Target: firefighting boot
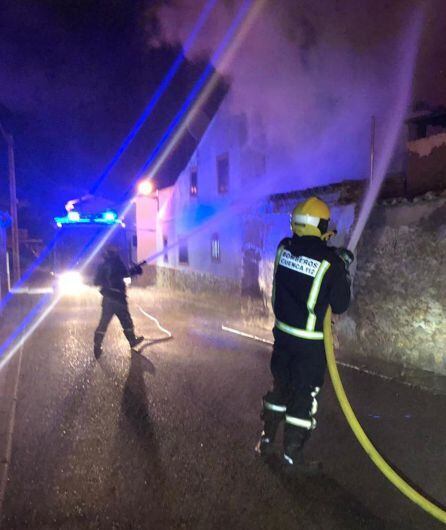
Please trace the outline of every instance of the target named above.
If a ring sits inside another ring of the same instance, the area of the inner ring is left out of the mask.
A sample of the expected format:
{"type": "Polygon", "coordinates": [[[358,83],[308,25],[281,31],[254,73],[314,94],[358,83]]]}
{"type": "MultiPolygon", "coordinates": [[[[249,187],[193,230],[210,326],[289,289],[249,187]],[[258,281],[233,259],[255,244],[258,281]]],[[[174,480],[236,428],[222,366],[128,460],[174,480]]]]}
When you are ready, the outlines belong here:
{"type": "Polygon", "coordinates": [[[265,406],[261,414],[261,418],[264,422],[264,428],[259,440],[254,449],[256,454],[263,457],[271,455],[274,452],[273,445],[278,428],[284,417],[284,412],[279,412],[266,409],[265,406]]]}
{"type": "Polygon", "coordinates": [[[130,344],[132,349],[139,345],[140,343],[144,341],[144,336],[135,336],[135,337],[131,344],[130,344]]]}
{"type": "Polygon", "coordinates": [[[322,470],[322,463],[318,461],[307,461],[304,457],[303,448],[310,436],[310,431],[304,429],[286,424],[284,435],[284,443],[283,464],[286,473],[291,475],[300,474],[310,476],[319,474],[322,470]]]}
{"type": "Polygon", "coordinates": [[[94,341],[94,355],[96,359],[99,359],[103,351],[102,348],[102,342],[104,335],[103,333],[99,332],[95,332],[94,341]]]}
{"type": "Polygon", "coordinates": [[[141,343],[144,339],[144,337],[142,335],[138,337],[137,337],[134,335],[131,341],[129,339],[130,347],[132,350],[138,346],[138,344],[142,344],[141,343]]]}
{"type": "Polygon", "coordinates": [[[288,452],[283,454],[283,460],[284,468],[286,473],[292,475],[299,475],[314,476],[320,474],[322,471],[322,463],[319,461],[309,461],[305,459],[302,448],[295,450],[289,448],[288,452]]]}
{"type": "Polygon", "coordinates": [[[132,349],[134,348],[144,340],[144,336],[136,336],[133,328],[131,329],[124,329],[124,333],[128,341],[130,346],[132,349]]]}

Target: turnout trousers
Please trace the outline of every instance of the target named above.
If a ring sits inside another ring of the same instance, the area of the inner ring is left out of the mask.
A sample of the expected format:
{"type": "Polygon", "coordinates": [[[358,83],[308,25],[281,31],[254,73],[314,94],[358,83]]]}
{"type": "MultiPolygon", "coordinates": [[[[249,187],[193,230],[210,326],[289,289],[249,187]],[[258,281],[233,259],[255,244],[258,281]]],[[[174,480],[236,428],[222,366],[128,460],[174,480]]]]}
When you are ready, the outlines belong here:
{"type": "Polygon", "coordinates": [[[117,299],[104,296],[102,302],[102,311],[99,323],[95,331],[94,340],[95,347],[101,347],[107,328],[114,315],[116,315],[120,322],[125,336],[131,346],[135,343],[135,337],[134,326],[128,307],[127,299],[124,297],[117,299]]]}
{"type": "Polygon", "coordinates": [[[264,434],[273,442],[279,425],[284,419],[284,454],[294,458],[296,452],[301,450],[316,425],[315,417],[318,406],[317,398],[324,381],[326,366],[325,350],[323,340],[311,340],[295,337],[275,328],[273,332],[275,340],[271,361],[271,371],[273,378],[273,387],[263,398],[263,405],[262,418],[264,422],[264,434]]]}

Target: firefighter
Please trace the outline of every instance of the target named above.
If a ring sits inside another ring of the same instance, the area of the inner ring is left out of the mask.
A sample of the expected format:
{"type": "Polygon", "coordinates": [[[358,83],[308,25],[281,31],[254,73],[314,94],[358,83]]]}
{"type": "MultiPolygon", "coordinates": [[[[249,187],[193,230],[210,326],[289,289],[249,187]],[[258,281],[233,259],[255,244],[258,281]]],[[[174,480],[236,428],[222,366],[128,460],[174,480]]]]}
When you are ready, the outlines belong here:
{"type": "Polygon", "coordinates": [[[117,249],[112,246],[108,246],[103,254],[103,260],[96,272],[94,280],[94,284],[100,287],[100,291],[103,297],[102,302],[102,310],[101,317],[94,336],[94,355],[98,359],[102,352],[102,342],[108,326],[114,315],[118,317],[126,337],[131,347],[132,348],[144,341],[144,337],[135,335],[134,326],[128,307],[124,278],[131,276],[142,274],[142,269],[140,265],[135,265],[128,271],[120,257],[117,249]]]}
{"type": "Polygon", "coordinates": [[[264,423],[264,428],[256,448],[257,453],[264,456],[272,453],[272,446],[279,426],[284,420],[283,465],[292,471],[316,472],[320,464],[307,462],[303,458],[302,448],[315,428],[319,393],[323,383],[326,365],[323,330],[323,321],[329,304],[336,315],[346,311],[350,302],[350,281],[348,267],[353,260],[353,254],[346,249],[337,249],[327,246],[327,241],[335,233],[328,231],[330,211],[327,205],[317,197],[312,197],[294,207],[290,222],[293,235],[282,240],[279,244],[275,260],[272,299],[275,322],[273,330],[274,342],[271,364],[273,387],[263,398],[263,408],[261,416],[264,423]]]}

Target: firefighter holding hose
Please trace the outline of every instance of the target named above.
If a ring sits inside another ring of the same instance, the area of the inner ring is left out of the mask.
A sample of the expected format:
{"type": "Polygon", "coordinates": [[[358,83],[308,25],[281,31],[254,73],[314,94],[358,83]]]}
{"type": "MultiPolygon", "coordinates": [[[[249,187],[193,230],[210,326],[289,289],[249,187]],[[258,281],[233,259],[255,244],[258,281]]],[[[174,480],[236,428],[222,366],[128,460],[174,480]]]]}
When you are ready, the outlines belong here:
{"type": "Polygon", "coordinates": [[[330,210],[326,203],[316,197],[312,197],[295,206],[291,218],[291,228],[293,235],[282,240],[279,244],[275,260],[272,299],[275,322],[273,331],[274,343],[271,364],[273,387],[263,398],[263,408],[261,416],[264,423],[262,435],[255,449],[258,454],[264,456],[272,453],[272,446],[279,426],[284,420],[283,464],[288,470],[306,473],[316,472],[320,466],[316,463],[306,462],[303,457],[303,448],[316,426],[315,416],[318,408],[318,395],[323,384],[326,367],[324,343],[323,322],[329,305],[334,313],[339,314],[347,310],[350,302],[350,280],[348,268],[353,260],[353,254],[346,249],[338,249],[327,246],[327,242],[334,233],[329,231],[330,210]]]}
{"type": "Polygon", "coordinates": [[[101,317],[94,336],[94,355],[98,359],[102,353],[102,344],[108,325],[115,314],[117,316],[123,329],[124,334],[128,341],[132,349],[143,341],[144,337],[135,335],[134,325],[129,311],[124,278],[142,274],[141,264],[134,265],[128,271],[122,260],[116,247],[109,245],[105,250],[103,254],[103,260],[96,272],[94,284],[100,287],[100,291],[103,297],[101,317]]]}

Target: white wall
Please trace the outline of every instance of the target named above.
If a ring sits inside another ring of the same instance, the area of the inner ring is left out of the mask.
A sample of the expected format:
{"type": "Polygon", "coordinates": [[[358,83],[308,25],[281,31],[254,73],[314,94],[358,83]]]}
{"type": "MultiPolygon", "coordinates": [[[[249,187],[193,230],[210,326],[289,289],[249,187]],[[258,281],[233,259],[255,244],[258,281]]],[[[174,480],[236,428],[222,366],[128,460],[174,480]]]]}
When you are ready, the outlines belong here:
{"type": "Polygon", "coordinates": [[[156,226],[158,210],[158,200],[155,193],[148,196],[139,196],[135,197],[136,216],[137,253],[137,261],[139,262],[157,253],[157,239],[156,226]]]}
{"type": "Polygon", "coordinates": [[[180,175],[173,189],[172,195],[160,217],[160,232],[167,237],[169,245],[184,236],[188,243],[189,265],[179,264],[178,247],[169,251],[169,262],[164,264],[162,256],[158,260],[158,265],[178,268],[182,270],[206,273],[238,281],[241,277],[242,251],[242,226],[239,213],[240,209],[235,206],[243,195],[243,188],[249,180],[254,178],[258,169],[260,155],[249,148],[245,119],[243,115],[232,115],[228,109],[228,103],[226,100],[212,121],[185,170],[180,175]],[[228,193],[218,193],[217,158],[226,154],[229,160],[229,182],[228,193]],[[217,233],[220,241],[221,259],[220,263],[214,263],[211,258],[211,235],[217,233]],[[190,196],[190,174],[193,167],[197,169],[198,192],[196,196],[190,196]]]}

